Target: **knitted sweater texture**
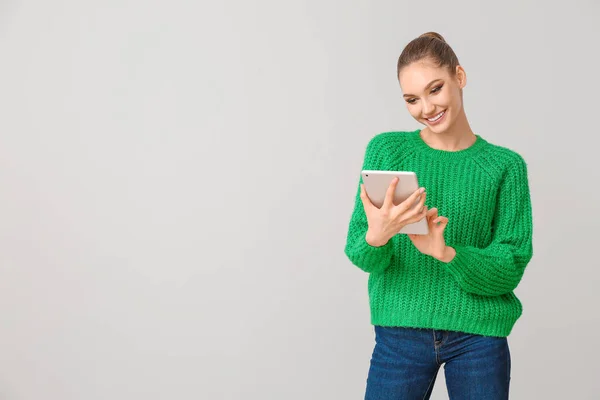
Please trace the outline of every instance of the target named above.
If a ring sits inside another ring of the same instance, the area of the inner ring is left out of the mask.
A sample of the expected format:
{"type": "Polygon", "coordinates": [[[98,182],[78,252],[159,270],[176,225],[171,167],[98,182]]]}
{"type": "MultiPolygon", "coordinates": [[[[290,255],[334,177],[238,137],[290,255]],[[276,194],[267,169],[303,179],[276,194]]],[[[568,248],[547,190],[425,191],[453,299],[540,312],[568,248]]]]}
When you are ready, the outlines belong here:
{"type": "Polygon", "coordinates": [[[368,225],[358,188],[347,235],[345,254],[353,264],[369,274],[368,288],[372,325],[397,326],[450,330],[487,336],[507,337],[523,312],[522,304],[513,291],[522,279],[526,267],[532,256],[532,213],[526,163],[520,155],[513,151],[488,142],[478,135],[474,144],[464,150],[448,151],[434,149],[424,142],[419,130],[411,132],[386,132],[377,135],[368,142],[362,169],[374,170],[415,171],[420,184],[427,191],[426,206],[439,208],[439,215],[448,217],[449,221],[444,233],[446,244],[457,250],[453,261],[446,263],[419,252],[406,234],[397,234],[383,246],[375,247],[368,244],[365,239],[368,225]]]}

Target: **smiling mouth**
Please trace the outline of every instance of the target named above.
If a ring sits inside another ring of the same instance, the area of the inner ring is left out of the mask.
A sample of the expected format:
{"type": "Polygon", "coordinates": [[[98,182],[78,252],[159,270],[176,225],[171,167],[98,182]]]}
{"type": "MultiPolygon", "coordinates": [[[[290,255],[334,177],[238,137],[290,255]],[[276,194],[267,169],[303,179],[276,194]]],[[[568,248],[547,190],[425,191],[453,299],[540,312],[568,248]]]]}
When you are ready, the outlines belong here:
{"type": "Polygon", "coordinates": [[[444,110],[435,116],[431,118],[425,118],[430,122],[435,122],[437,121],[445,114],[446,110],[444,110]]]}

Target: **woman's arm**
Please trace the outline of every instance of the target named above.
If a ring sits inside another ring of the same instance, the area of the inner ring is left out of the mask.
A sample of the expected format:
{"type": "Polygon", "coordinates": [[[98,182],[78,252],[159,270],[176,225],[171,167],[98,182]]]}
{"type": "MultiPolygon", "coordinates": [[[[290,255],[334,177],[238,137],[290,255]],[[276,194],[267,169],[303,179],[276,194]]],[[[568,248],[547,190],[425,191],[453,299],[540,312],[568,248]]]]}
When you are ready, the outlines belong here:
{"type": "MultiPolygon", "coordinates": [[[[393,248],[395,239],[393,238],[386,243],[380,246],[373,246],[368,243],[366,239],[366,235],[368,230],[368,224],[364,208],[360,196],[360,186],[362,183],[362,176],[361,176],[355,198],[355,202],[348,229],[345,249],[345,253],[351,262],[365,272],[374,273],[381,272],[387,268],[390,264],[393,253],[393,248]]],[[[381,168],[381,164],[380,160],[382,156],[379,138],[376,136],[368,143],[363,162],[363,169],[377,170],[381,168]]]]}
{"type": "Polygon", "coordinates": [[[442,265],[450,272],[465,291],[476,294],[488,296],[496,296],[505,294],[514,290],[520,282],[526,267],[533,255],[532,240],[532,212],[526,164],[520,156],[509,168],[499,189],[496,209],[493,222],[493,240],[486,248],[448,244],[452,248],[445,254],[450,254],[451,259],[447,262],[442,258],[442,265]]]}

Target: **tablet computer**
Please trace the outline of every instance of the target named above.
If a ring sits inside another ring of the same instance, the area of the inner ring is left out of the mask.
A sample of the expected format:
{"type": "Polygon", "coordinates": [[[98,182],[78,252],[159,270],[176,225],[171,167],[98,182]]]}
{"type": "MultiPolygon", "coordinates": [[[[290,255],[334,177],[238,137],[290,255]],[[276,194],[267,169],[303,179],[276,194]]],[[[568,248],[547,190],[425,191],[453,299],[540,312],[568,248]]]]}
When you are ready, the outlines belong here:
{"type": "MultiPolygon", "coordinates": [[[[374,205],[379,208],[382,206],[388,189],[394,177],[400,178],[394,194],[393,201],[394,205],[398,205],[405,200],[419,188],[417,177],[415,172],[409,171],[390,171],[368,170],[363,170],[361,174],[366,193],[369,198],[374,205]]],[[[429,234],[428,219],[424,218],[419,221],[405,226],[397,233],[406,234],[429,234]]],[[[413,206],[417,206],[420,195],[413,206]]]]}

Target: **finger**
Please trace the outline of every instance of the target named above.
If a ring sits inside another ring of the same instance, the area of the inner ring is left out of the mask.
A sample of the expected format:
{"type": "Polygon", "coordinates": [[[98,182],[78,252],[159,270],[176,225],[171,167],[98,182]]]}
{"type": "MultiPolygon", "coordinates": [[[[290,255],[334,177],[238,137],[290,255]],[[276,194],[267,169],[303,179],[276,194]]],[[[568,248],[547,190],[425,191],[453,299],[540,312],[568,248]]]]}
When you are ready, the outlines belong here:
{"type": "Polygon", "coordinates": [[[438,214],[438,209],[434,207],[434,208],[429,209],[429,212],[428,210],[427,215],[428,219],[435,218],[437,218],[438,214]]]}
{"type": "Polygon", "coordinates": [[[365,210],[373,206],[368,196],[364,187],[364,184],[361,184],[360,187],[360,198],[363,204],[363,206],[365,209],[365,210]]]}
{"type": "Polygon", "coordinates": [[[423,193],[419,198],[419,200],[417,204],[417,207],[421,208],[424,207],[425,202],[427,195],[427,193],[423,193]]]}
{"type": "Polygon", "coordinates": [[[394,194],[398,183],[399,182],[399,178],[398,177],[394,177],[391,182],[386,192],[386,193],[383,205],[389,207],[394,206],[393,201],[394,194]]]}
{"type": "Polygon", "coordinates": [[[439,223],[448,222],[448,218],[443,216],[439,216],[433,219],[434,224],[435,223],[439,223]]]}
{"type": "Polygon", "coordinates": [[[428,213],[427,217],[427,221],[431,229],[431,226],[432,228],[434,224],[433,220],[437,218],[438,218],[438,209],[436,208],[432,208],[428,213]]]}
{"type": "Polygon", "coordinates": [[[419,215],[425,212],[424,216],[428,215],[427,214],[427,206],[424,205],[426,198],[427,194],[423,193],[419,199],[418,202],[413,205],[409,212],[409,216],[419,215]]]}
{"type": "MultiPolygon", "coordinates": [[[[426,196],[425,189],[421,187],[411,194],[406,200],[399,204],[403,209],[407,210],[414,206],[415,202],[416,202],[418,197],[421,196],[423,197],[426,196]]],[[[424,200],[423,198],[419,199],[422,200],[424,205],[424,200]]],[[[422,205],[418,206],[419,208],[423,205],[421,204],[422,205]]],[[[418,207],[417,210],[419,210],[418,207]]]]}
{"type": "Polygon", "coordinates": [[[428,206],[423,206],[420,211],[418,210],[420,209],[416,208],[410,212],[413,214],[406,219],[406,223],[409,224],[417,222],[423,219],[424,218],[426,218],[429,211],[427,207],[428,206]]]}
{"type": "Polygon", "coordinates": [[[416,203],[411,211],[410,210],[411,215],[415,215],[419,216],[419,220],[423,218],[423,217],[427,217],[428,212],[428,208],[424,204],[426,199],[427,193],[423,193],[417,204],[416,203]]]}
{"type": "Polygon", "coordinates": [[[448,219],[447,217],[439,216],[432,221],[433,223],[434,228],[441,230],[444,230],[447,225],[449,220],[448,219]]]}

